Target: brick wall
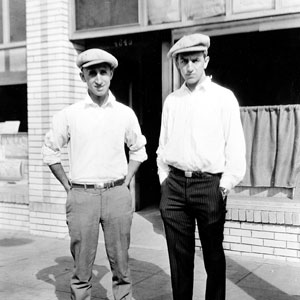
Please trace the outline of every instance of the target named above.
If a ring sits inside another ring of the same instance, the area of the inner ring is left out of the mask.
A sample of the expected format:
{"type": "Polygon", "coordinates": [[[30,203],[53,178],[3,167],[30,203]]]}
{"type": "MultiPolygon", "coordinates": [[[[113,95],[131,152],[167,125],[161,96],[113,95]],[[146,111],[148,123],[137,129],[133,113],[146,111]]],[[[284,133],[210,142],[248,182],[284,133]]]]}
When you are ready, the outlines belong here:
{"type": "Polygon", "coordinates": [[[14,203],[0,202],[0,228],[3,229],[15,230],[24,231],[28,231],[29,229],[29,213],[28,204],[20,204],[14,203]]]}
{"type": "MultiPolygon", "coordinates": [[[[268,259],[276,259],[288,261],[300,262],[300,202],[282,198],[277,199],[264,197],[264,198],[230,196],[228,200],[226,220],[224,232],[224,248],[227,254],[237,254],[258,257],[268,259]]],[[[197,235],[196,242],[197,246],[201,248],[201,244],[197,235]]]]}
{"type": "MultiPolygon", "coordinates": [[[[67,228],[65,222],[65,191],[50,172],[48,167],[42,163],[41,150],[45,133],[49,130],[50,124],[54,113],[82,98],[85,91],[84,86],[79,77],[79,71],[75,64],[77,52],[81,48],[69,41],[69,0],[26,0],[27,32],[27,70],[28,92],[28,134],[29,156],[29,195],[30,209],[29,213],[30,223],[30,233],[35,234],[58,237],[63,237],[67,235],[67,228]]],[[[66,150],[63,157],[63,165],[68,171],[66,150]]]]}
{"type": "Polygon", "coordinates": [[[278,259],[290,261],[300,262],[300,241],[299,237],[300,231],[300,226],[287,225],[269,224],[248,222],[228,221],[226,223],[224,234],[224,247],[226,250],[227,254],[234,253],[244,255],[249,255],[269,259],[278,259]]]}

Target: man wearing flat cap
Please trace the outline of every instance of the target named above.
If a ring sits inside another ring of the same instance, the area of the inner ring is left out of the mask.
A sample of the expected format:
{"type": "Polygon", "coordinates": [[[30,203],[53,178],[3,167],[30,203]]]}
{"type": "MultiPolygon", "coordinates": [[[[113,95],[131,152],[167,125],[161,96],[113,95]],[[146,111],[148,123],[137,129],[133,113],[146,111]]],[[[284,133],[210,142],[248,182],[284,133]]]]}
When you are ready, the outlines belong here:
{"type": "Polygon", "coordinates": [[[133,212],[131,195],[129,189],[129,183],[142,162],[148,158],[145,149],[146,140],[142,133],[136,116],[132,109],[118,102],[109,89],[114,72],[118,65],[117,59],[109,53],[101,49],[89,49],[79,54],[77,59],[81,80],[87,84],[87,94],[85,99],[67,107],[54,116],[51,129],[46,135],[42,151],[44,160],[55,176],[63,186],[67,193],[66,216],[70,237],[70,247],[74,262],[74,269],[71,281],[71,300],[91,300],[91,286],[92,270],[97,250],[100,223],[104,234],[105,246],[112,273],[112,288],[115,300],[124,299],[128,300],[132,299],[132,284],[128,262],[128,253],[133,212]],[[70,169],[67,176],[61,163],[61,150],[66,144],[68,148],[70,169]],[[129,162],[127,162],[124,144],[129,148],[129,162]]]}
{"type": "Polygon", "coordinates": [[[197,224],[207,276],[205,300],[225,300],[225,257],[222,244],[226,210],[226,202],[229,191],[242,180],[245,172],[245,144],[238,103],[233,93],[229,90],[213,82],[205,73],[209,60],[208,51],[210,44],[210,39],[207,35],[196,33],[183,37],[175,43],[168,53],[168,57],[173,59],[184,81],[181,87],[169,95],[164,102],[157,158],[158,172],[162,193],[160,208],[166,234],[170,262],[173,296],[173,300],[192,300],[193,296],[195,241],[195,228],[197,224]]]}

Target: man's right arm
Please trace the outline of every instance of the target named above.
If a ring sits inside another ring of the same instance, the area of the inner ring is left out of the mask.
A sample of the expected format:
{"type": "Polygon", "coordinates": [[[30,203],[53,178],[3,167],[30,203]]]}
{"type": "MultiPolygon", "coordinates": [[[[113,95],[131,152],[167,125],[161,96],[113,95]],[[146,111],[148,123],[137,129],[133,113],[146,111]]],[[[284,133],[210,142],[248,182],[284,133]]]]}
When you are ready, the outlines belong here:
{"type": "Polygon", "coordinates": [[[63,186],[67,193],[68,193],[71,187],[70,181],[69,180],[60,162],[55,164],[49,165],[49,167],[54,176],[56,177],[63,186]]]}
{"type": "Polygon", "coordinates": [[[161,126],[159,140],[159,145],[157,151],[156,150],[157,156],[157,162],[159,181],[161,185],[163,185],[169,173],[169,168],[167,164],[163,161],[162,157],[163,151],[164,153],[164,148],[168,138],[167,135],[167,117],[166,100],[163,108],[161,122],[161,126]]]}
{"type": "Polygon", "coordinates": [[[67,144],[69,139],[67,121],[65,111],[60,111],[58,114],[54,115],[51,129],[47,132],[42,150],[43,159],[44,163],[48,165],[50,169],[53,174],[59,181],[63,186],[67,192],[70,190],[70,182],[62,166],[61,161],[61,149],[67,144]]]}

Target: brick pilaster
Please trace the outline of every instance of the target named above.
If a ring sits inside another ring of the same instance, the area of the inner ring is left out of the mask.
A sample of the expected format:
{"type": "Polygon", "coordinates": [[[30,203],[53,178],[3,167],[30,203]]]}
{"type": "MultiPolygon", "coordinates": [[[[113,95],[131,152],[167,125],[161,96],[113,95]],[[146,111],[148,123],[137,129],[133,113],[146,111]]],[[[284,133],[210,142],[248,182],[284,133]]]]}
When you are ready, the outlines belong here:
{"type": "MultiPolygon", "coordinates": [[[[85,91],[84,86],[80,80],[75,62],[79,46],[69,41],[69,0],[26,0],[27,36],[27,70],[28,92],[28,137],[29,159],[29,182],[30,232],[34,234],[61,237],[67,236],[67,228],[65,222],[65,192],[58,182],[49,171],[48,167],[43,165],[41,153],[41,148],[45,134],[49,129],[53,114],[64,107],[81,99],[85,91]]],[[[66,150],[64,156],[64,166],[68,169],[66,150]]]]}

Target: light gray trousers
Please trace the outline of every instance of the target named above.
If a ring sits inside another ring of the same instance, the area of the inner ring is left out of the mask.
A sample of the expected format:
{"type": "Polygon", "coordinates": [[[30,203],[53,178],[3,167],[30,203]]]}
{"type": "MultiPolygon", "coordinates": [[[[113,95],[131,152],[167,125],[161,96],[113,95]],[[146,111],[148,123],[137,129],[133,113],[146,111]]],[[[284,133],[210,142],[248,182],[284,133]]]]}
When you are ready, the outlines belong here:
{"type": "Polygon", "coordinates": [[[71,282],[71,300],[91,300],[91,285],[92,270],[96,255],[98,243],[99,231],[99,224],[101,224],[104,234],[106,252],[108,257],[112,273],[112,288],[115,300],[122,300],[120,299],[132,300],[132,285],[128,261],[128,251],[130,243],[130,233],[133,215],[131,194],[126,186],[118,186],[105,190],[77,188],[73,187],[68,194],[66,206],[67,222],[71,239],[70,248],[74,261],[74,270],[71,282]]]}

